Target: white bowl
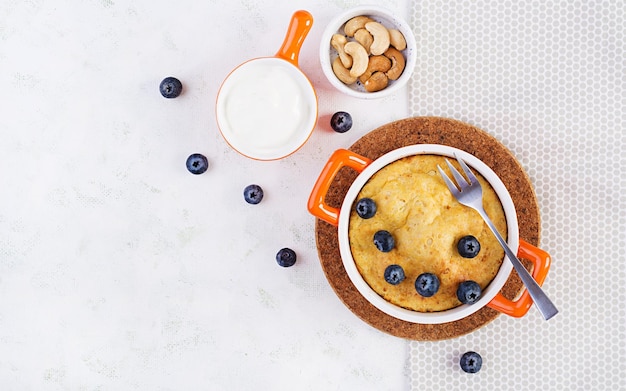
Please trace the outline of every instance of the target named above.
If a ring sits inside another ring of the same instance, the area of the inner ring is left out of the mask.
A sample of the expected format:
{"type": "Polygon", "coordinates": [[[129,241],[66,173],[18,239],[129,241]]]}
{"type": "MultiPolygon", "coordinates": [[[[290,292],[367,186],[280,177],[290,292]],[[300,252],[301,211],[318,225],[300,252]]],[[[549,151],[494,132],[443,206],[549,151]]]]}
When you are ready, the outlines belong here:
{"type": "Polygon", "coordinates": [[[357,177],[350,187],[343,201],[338,218],[338,235],[340,252],[343,264],[350,279],[361,295],[377,308],[390,316],[413,323],[428,324],[438,324],[456,321],[471,315],[485,306],[499,293],[506,282],[513,268],[511,262],[504,261],[495,277],[487,287],[483,290],[481,298],[475,303],[470,305],[464,304],[448,310],[428,313],[409,310],[391,303],[375,292],[367,283],[358,270],[351,251],[348,234],[350,215],[353,204],[361,189],[374,174],[387,165],[404,157],[420,154],[438,155],[453,158],[455,153],[461,158],[474,170],[481,174],[491,185],[499,198],[504,210],[507,227],[507,243],[514,253],[517,253],[519,245],[519,229],[516,211],[511,196],[501,180],[494,171],[476,157],[464,151],[444,145],[428,144],[417,144],[394,150],[380,157],[367,166],[357,177]]]}
{"type": "Polygon", "coordinates": [[[322,69],[329,82],[338,90],[348,95],[359,98],[368,99],[381,98],[394,93],[406,85],[414,70],[416,62],[416,42],[411,28],[407,22],[390,10],[377,6],[369,5],[356,7],[346,11],[333,19],[326,28],[322,36],[320,46],[320,60],[322,69]],[[344,24],[352,18],[360,15],[365,15],[389,28],[396,28],[404,35],[407,45],[406,49],[402,51],[406,62],[405,69],[398,80],[390,80],[388,85],[385,89],[375,92],[367,92],[359,82],[349,85],[345,84],[337,78],[332,69],[332,63],[338,55],[336,51],[330,44],[332,36],[337,33],[344,34],[343,29],[344,24]]]}
{"type": "Polygon", "coordinates": [[[228,144],[242,155],[257,160],[276,160],[286,157],[300,149],[310,137],[315,127],[318,115],[317,96],[313,86],[304,73],[292,63],[281,58],[273,57],[265,57],[251,60],[242,64],[230,73],[220,88],[216,102],[216,118],[220,132],[228,144]]]}

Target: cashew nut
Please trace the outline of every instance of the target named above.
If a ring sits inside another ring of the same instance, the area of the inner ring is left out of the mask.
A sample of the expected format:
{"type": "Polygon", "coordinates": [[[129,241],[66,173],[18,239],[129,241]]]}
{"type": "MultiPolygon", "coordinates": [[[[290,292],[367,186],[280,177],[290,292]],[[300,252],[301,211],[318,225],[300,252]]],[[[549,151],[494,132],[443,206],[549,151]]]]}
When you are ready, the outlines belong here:
{"type": "Polygon", "coordinates": [[[353,64],[350,70],[350,75],[357,78],[363,74],[366,70],[368,66],[369,60],[369,56],[367,52],[364,47],[357,42],[353,41],[349,41],[344,47],[344,51],[351,56],[353,60],[353,64]]]}
{"type": "Polygon", "coordinates": [[[398,50],[402,51],[402,50],[406,49],[407,46],[406,41],[404,36],[399,30],[395,29],[389,29],[390,39],[390,45],[392,46],[398,50]]]}
{"type": "Polygon", "coordinates": [[[392,64],[391,60],[387,57],[382,55],[375,56],[371,56],[369,59],[369,63],[367,68],[364,74],[359,77],[361,83],[365,84],[367,80],[371,77],[373,73],[377,72],[381,72],[386,73],[390,69],[392,64]]]}
{"type": "Polygon", "coordinates": [[[366,50],[369,54],[370,50],[370,47],[374,40],[372,36],[366,29],[362,28],[358,30],[357,30],[354,35],[355,40],[361,44],[366,50]]]}
{"type": "Polygon", "coordinates": [[[389,48],[390,44],[390,35],[388,29],[380,23],[372,21],[365,24],[365,28],[370,32],[374,39],[373,43],[370,47],[370,51],[372,55],[381,55],[389,48]]]}
{"type": "Polygon", "coordinates": [[[366,91],[370,92],[374,92],[379,91],[387,87],[388,83],[388,77],[382,72],[375,72],[364,84],[366,91]]]}
{"type": "Polygon", "coordinates": [[[344,67],[348,68],[352,67],[352,61],[353,63],[352,57],[345,53],[344,47],[347,41],[346,37],[340,34],[333,34],[331,41],[331,45],[337,52],[342,63],[344,67]]]}
{"type": "Polygon", "coordinates": [[[365,24],[369,22],[374,21],[367,16],[361,15],[363,16],[357,16],[351,19],[345,24],[344,29],[345,34],[349,37],[353,37],[357,30],[364,28],[365,24]]]}
{"type": "Polygon", "coordinates": [[[391,46],[383,55],[390,59],[392,64],[390,69],[386,73],[387,77],[392,80],[397,80],[401,75],[405,67],[405,61],[404,57],[401,52],[391,46]]]}
{"type": "Polygon", "coordinates": [[[340,81],[347,85],[352,84],[356,82],[357,78],[350,75],[350,71],[345,67],[343,65],[339,57],[337,57],[332,64],[332,68],[334,73],[340,81]]]}

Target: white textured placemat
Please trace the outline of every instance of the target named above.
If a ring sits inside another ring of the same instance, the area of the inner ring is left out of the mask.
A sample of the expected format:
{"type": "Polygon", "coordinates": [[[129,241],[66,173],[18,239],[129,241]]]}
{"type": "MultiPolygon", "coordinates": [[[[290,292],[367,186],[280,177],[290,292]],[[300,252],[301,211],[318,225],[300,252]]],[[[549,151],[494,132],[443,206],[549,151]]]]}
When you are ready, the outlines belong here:
{"type": "Polygon", "coordinates": [[[522,320],[500,315],[495,321],[470,335],[442,342],[410,342],[411,389],[460,389],[461,385],[473,390],[624,390],[626,374],[626,319],[624,307],[626,300],[626,226],[624,222],[626,181],[626,119],[626,83],[624,50],[626,5],[622,2],[612,1],[508,2],[423,0],[412,4],[410,15],[419,47],[420,55],[410,89],[411,114],[452,117],[475,125],[489,132],[510,148],[528,172],[535,187],[542,214],[541,246],[553,255],[553,265],[544,287],[562,312],[555,318],[546,323],[534,307],[522,320]],[[465,374],[459,369],[458,358],[466,350],[475,350],[483,355],[483,369],[476,375],[465,374]]]}

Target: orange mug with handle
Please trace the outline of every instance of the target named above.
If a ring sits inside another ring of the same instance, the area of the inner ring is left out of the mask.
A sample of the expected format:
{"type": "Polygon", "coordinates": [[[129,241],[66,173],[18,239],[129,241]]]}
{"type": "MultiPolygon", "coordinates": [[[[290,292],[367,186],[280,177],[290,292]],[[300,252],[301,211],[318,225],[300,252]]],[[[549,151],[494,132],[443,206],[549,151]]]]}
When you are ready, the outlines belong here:
{"type": "Polygon", "coordinates": [[[274,56],[258,58],[246,61],[233,70],[226,78],[219,89],[216,102],[216,117],[219,129],[227,144],[244,156],[258,160],[274,160],[283,158],[293,153],[306,143],[315,127],[318,116],[317,96],[312,84],[299,67],[299,55],[301,47],[313,24],[313,18],[309,12],[301,10],[293,14],[282,45],[274,56]]]}

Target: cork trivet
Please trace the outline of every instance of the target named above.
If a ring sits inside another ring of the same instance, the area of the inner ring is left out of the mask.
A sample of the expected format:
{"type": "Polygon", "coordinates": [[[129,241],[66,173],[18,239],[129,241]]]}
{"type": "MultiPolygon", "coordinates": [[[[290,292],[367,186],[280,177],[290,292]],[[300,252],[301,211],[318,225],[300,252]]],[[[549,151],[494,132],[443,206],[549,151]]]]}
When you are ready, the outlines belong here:
{"type": "MultiPolygon", "coordinates": [[[[416,117],[393,122],[371,131],[352,145],[349,149],[373,160],[390,151],[404,146],[416,144],[443,144],[467,151],[480,159],[492,169],[503,181],[510,193],[516,208],[521,238],[534,245],[538,245],[540,234],[540,218],[537,200],[529,178],[519,163],[508,149],[492,136],[480,129],[468,124],[455,120],[436,117],[416,117]]],[[[471,332],[487,324],[501,314],[486,307],[463,319],[453,322],[435,325],[416,324],[398,319],[384,313],[369,303],[358,291],[349,279],[341,261],[338,239],[337,227],[318,219],[315,226],[316,232],[316,241],[322,267],[330,284],[343,303],[356,315],[370,325],[382,331],[398,337],[414,340],[433,341],[454,338],[471,332]]],[[[343,167],[336,177],[326,198],[327,204],[339,208],[349,188],[358,175],[355,171],[343,167]]],[[[504,296],[513,300],[524,286],[514,270],[502,290],[504,296]]],[[[529,268],[530,262],[522,260],[529,268]]]]}

